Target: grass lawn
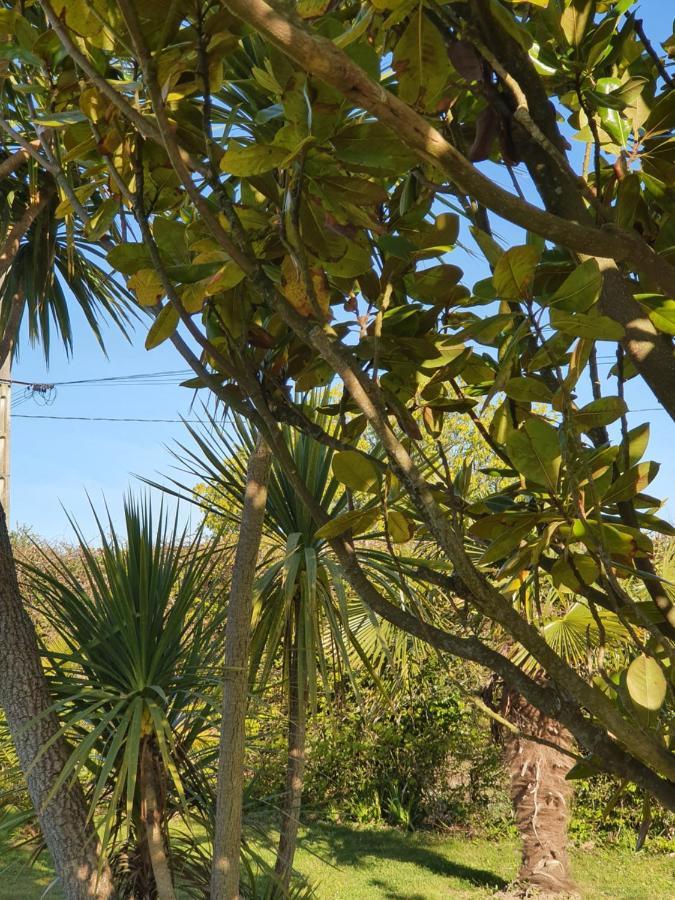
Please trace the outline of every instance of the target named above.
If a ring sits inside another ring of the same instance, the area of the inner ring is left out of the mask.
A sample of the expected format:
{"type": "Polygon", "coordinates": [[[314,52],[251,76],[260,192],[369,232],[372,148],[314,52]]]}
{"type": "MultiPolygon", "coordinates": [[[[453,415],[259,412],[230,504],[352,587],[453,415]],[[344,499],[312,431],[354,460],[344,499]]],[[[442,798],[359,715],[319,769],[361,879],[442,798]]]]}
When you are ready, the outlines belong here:
{"type": "MultiPolygon", "coordinates": [[[[518,853],[516,842],[424,834],[407,835],[392,829],[352,828],[315,824],[302,830],[296,867],[316,886],[318,900],[459,900],[488,897],[497,889],[505,886],[516,873],[518,853]]],[[[623,849],[598,849],[590,851],[573,851],[575,874],[585,900],[675,900],[674,859],[666,855],[637,854],[623,849]]],[[[0,846],[0,900],[38,900],[52,879],[46,860],[31,869],[27,867],[25,855],[0,846]]],[[[61,895],[54,890],[47,896],[56,898],[61,895]]]]}

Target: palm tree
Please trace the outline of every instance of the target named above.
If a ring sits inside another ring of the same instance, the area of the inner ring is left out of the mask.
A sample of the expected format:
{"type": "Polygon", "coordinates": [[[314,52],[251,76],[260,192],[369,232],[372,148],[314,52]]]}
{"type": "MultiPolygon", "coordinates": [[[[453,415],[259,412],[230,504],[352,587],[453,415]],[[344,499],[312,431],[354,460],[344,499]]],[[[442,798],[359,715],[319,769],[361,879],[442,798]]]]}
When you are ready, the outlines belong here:
{"type": "MultiPolygon", "coordinates": [[[[257,610],[251,638],[250,679],[264,685],[280,659],[283,670],[287,709],[287,761],[275,871],[283,890],[288,890],[299,827],[304,773],[307,711],[314,708],[320,688],[329,689],[330,654],[336,652],[349,665],[348,645],[351,641],[360,657],[367,660],[347,622],[354,609],[348,600],[343,577],[324,537],[279,466],[273,461],[269,483],[257,591],[257,610]]],[[[200,479],[203,485],[189,497],[207,513],[207,521],[220,531],[238,528],[246,483],[246,461],[255,446],[255,434],[247,421],[234,416],[229,435],[213,418],[202,432],[187,426],[197,446],[196,451],[182,445],[175,455],[185,472],[200,479]]],[[[283,436],[296,464],[313,496],[332,517],[349,509],[350,494],[332,472],[333,451],[304,434],[284,427],[283,436]]],[[[392,568],[386,564],[386,554],[361,550],[361,562],[378,573],[378,580],[392,587],[392,568]]],[[[183,497],[187,496],[180,481],[173,480],[174,488],[163,488],[183,497]]],[[[307,408],[321,405],[328,395],[310,396],[307,408]]],[[[328,418],[317,413],[320,426],[330,429],[328,418]]]]}
{"type": "Polygon", "coordinates": [[[96,517],[100,547],[92,548],[74,522],[78,552],[73,559],[44,551],[42,565],[28,567],[28,577],[41,612],[58,637],[58,643],[44,649],[50,687],[63,724],[57,736],[67,738],[74,748],[56,782],[55,789],[81,772],[87,773],[89,816],[97,815],[103,848],[111,850],[119,889],[127,896],[157,897],[166,900],[175,896],[168,822],[177,815],[189,824],[190,808],[202,808],[204,737],[213,723],[217,702],[218,668],[223,617],[212,597],[220,587],[212,542],[203,542],[201,530],[191,537],[161,509],[155,523],[149,501],[125,500],[125,531],[121,537],[110,522],[96,517]]]}
{"type": "MultiPolygon", "coordinates": [[[[11,361],[18,349],[18,334],[27,309],[30,340],[41,342],[48,359],[53,327],[69,353],[74,345],[68,306],[75,300],[100,343],[99,312],[105,312],[124,332],[127,320],[127,294],[96,261],[97,250],[73,236],[64,221],[56,219],[56,188],[51,176],[43,172],[25,179],[23,168],[29,156],[8,143],[10,155],[1,165],[0,190],[0,377],[7,381],[11,376],[11,361]]],[[[25,611],[16,576],[15,564],[4,510],[0,508],[0,700],[32,801],[67,897],[110,897],[112,889],[108,867],[99,857],[96,836],[87,821],[84,799],[78,782],[64,783],[55,791],[55,779],[69,753],[63,740],[51,740],[59,729],[41,667],[34,625],[25,611]],[[39,748],[49,740],[49,751],[39,756],[39,748]]]]}

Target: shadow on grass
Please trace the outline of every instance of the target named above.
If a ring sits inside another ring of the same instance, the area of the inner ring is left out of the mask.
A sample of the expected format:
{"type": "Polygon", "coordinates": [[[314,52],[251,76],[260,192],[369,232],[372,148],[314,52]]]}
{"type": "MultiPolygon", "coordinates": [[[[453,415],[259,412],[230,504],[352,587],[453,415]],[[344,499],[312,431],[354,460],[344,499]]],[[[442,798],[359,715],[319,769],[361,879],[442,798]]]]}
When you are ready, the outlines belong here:
{"type": "MultiPolygon", "coordinates": [[[[332,858],[338,867],[356,867],[364,865],[364,857],[375,857],[379,859],[389,859],[397,863],[411,863],[428,872],[446,878],[455,878],[476,887],[505,888],[508,882],[497,873],[455,862],[430,848],[419,844],[416,838],[402,832],[371,830],[355,831],[349,828],[332,825],[313,824],[310,833],[305,835],[299,845],[318,856],[332,858]]],[[[403,895],[391,890],[384,881],[373,879],[370,883],[383,890],[390,890],[384,895],[390,900],[426,900],[423,894],[403,895]]]]}

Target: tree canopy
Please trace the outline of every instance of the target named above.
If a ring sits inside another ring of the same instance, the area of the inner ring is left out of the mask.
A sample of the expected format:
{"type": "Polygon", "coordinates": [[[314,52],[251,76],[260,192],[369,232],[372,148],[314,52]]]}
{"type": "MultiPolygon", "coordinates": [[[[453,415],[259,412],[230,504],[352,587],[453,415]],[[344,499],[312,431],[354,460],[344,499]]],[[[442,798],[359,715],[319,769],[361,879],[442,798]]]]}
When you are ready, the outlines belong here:
{"type": "Polygon", "coordinates": [[[675,418],[673,135],[675,116],[671,76],[628,2],[374,0],[362,3],[301,0],[297,3],[42,0],[0,9],[0,29],[9,35],[0,126],[9,152],[25,152],[37,185],[52,185],[71,240],[95,242],[150,318],[146,348],[171,340],[195,372],[194,382],[249,419],[265,440],[341,565],[350,586],[372,611],[442,651],[479,662],[572,732],[592,764],[639,783],[673,808],[675,765],[667,744],[667,698],[672,695],[673,591],[653,566],[654,534],[673,532],[658,515],[662,501],[645,493],[659,466],[647,459],[649,425],[629,423],[624,383],[640,378],[671,417],[675,418]],[[597,678],[567,662],[546,639],[537,612],[542,583],[571,590],[589,610],[602,640],[602,611],[614,613],[629,632],[637,654],[629,667],[597,678]],[[401,565],[401,575],[436,585],[443,600],[427,619],[382,592],[359,563],[358,537],[379,522],[394,544],[416,539],[426,547],[424,566],[401,565]],[[334,517],[308,489],[282,437],[281,422],[334,449],[333,474],[350,492],[350,509],[334,517]],[[448,416],[465,415],[496,460],[497,488],[487,496],[473,497],[469,469],[450,465],[440,437],[448,416]],[[337,397],[319,411],[338,423],[329,429],[304,401],[307,390],[332,384],[337,397]],[[485,278],[467,285],[457,247],[482,256],[485,278]],[[493,635],[523,646],[544,677],[523,671],[493,635]],[[606,384],[598,376],[598,346],[614,363],[606,384]],[[498,237],[504,222],[521,230],[507,248],[498,237]],[[472,611],[462,624],[454,615],[454,597],[472,611]]]}

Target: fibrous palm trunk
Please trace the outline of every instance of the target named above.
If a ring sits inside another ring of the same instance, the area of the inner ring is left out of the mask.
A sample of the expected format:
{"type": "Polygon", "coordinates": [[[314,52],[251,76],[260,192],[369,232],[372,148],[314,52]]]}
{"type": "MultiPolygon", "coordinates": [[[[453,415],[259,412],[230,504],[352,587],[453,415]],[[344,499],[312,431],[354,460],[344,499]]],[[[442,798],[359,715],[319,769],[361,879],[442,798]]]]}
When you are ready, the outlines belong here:
{"type": "Polygon", "coordinates": [[[107,864],[99,862],[97,838],[93,825],[87,819],[87,807],[79,781],[68,779],[56,792],[53,788],[71,752],[64,738],[56,739],[47,749],[43,749],[59,728],[41,663],[35,629],[23,605],[4,513],[0,505],[0,700],[22,769],[26,777],[28,790],[64,893],[68,900],[83,900],[87,898],[108,898],[113,896],[112,880],[107,864]]]}
{"type": "Polygon", "coordinates": [[[285,789],[282,809],[280,835],[275,868],[275,873],[283,889],[287,891],[289,887],[297,841],[300,819],[305,761],[306,727],[306,689],[304,669],[301,660],[300,633],[299,625],[300,611],[300,598],[297,594],[294,601],[295,619],[293,637],[289,660],[289,687],[288,750],[285,789]]]}
{"type": "Polygon", "coordinates": [[[517,827],[522,841],[522,861],[518,879],[524,888],[535,887],[545,894],[573,894],[577,891],[571,874],[567,848],[571,801],[573,794],[573,784],[565,778],[572,765],[572,759],[565,751],[572,747],[572,736],[555,720],[544,715],[515,692],[506,692],[504,707],[505,716],[518,728],[520,733],[506,731],[504,741],[506,763],[510,778],[510,794],[514,809],[517,827]],[[551,742],[555,747],[524,738],[525,734],[551,742]]]}

